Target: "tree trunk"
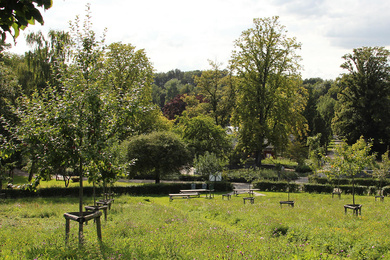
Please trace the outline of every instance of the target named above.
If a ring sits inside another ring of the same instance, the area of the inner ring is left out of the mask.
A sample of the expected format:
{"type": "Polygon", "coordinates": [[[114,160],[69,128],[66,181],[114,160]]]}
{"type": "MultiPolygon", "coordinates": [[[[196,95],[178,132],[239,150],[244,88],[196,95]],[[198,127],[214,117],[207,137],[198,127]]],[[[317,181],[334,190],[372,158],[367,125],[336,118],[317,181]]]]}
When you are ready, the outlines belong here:
{"type": "Polygon", "coordinates": [[[159,171],[155,171],[155,182],[156,184],[160,183],[160,175],[159,171]]]}
{"type": "MultiPolygon", "coordinates": [[[[79,174],[79,181],[80,185],[79,192],[79,208],[80,216],[82,216],[83,212],[83,173],[82,164],[82,160],[80,157],[79,174]]],[[[83,244],[83,221],[80,221],[79,224],[79,245],[83,244]]]]}
{"type": "Polygon", "coordinates": [[[34,159],[33,158],[32,163],[29,173],[28,181],[31,182],[33,177],[34,172],[35,174],[36,160],[34,159]]]}
{"type": "Polygon", "coordinates": [[[256,167],[261,167],[262,163],[262,149],[261,149],[255,153],[256,159],[255,157],[255,161],[256,167]]]}
{"type": "Polygon", "coordinates": [[[353,201],[353,205],[355,205],[355,195],[354,182],[354,178],[352,175],[352,187],[353,201]]]}

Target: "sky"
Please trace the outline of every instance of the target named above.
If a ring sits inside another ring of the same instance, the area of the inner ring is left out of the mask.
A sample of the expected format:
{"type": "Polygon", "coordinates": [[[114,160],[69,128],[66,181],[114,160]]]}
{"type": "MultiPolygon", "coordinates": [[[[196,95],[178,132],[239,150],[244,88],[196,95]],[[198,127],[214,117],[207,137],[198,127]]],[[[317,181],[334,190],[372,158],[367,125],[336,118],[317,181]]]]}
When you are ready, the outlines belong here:
{"type": "Polygon", "coordinates": [[[365,46],[379,46],[390,47],[390,1],[386,0],[196,0],[53,0],[53,6],[49,10],[41,11],[46,24],[30,26],[18,37],[16,46],[11,48],[10,52],[21,54],[29,50],[24,41],[26,33],[40,30],[46,35],[49,30],[69,30],[69,21],[74,21],[78,14],[82,21],[85,16],[86,4],[91,3],[93,29],[97,36],[101,36],[106,28],[106,45],[115,42],[130,43],[138,49],[144,49],[156,72],[167,72],[174,69],[184,71],[212,69],[208,60],[221,63],[223,68],[228,66],[234,46],[234,41],[238,39],[243,31],[253,27],[253,19],[278,16],[280,23],[286,27],[288,37],[295,37],[303,46],[297,53],[302,57],[301,63],[303,67],[301,74],[304,79],[310,78],[335,79],[344,71],[339,67],[343,62],[342,56],[348,53],[352,53],[353,49],[365,46]]]}

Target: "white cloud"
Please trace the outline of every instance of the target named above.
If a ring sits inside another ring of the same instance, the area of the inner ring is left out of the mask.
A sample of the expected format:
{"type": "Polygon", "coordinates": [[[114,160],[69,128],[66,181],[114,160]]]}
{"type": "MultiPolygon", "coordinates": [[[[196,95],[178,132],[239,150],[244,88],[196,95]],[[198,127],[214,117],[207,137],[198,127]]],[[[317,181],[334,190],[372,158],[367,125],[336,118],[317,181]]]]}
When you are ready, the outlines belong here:
{"type": "MultiPolygon", "coordinates": [[[[85,12],[85,5],[91,1],[93,28],[98,36],[103,33],[104,28],[108,29],[106,43],[121,41],[145,50],[157,71],[166,71],[177,68],[183,70],[208,69],[208,59],[219,61],[226,66],[233,50],[233,43],[240,35],[242,31],[251,27],[253,18],[266,17],[279,15],[281,24],[285,25],[290,37],[296,37],[302,44],[302,63],[305,69],[302,74],[304,78],[313,77],[320,77],[334,80],[340,73],[341,55],[352,52],[352,48],[364,46],[390,46],[388,30],[390,23],[387,12],[390,7],[390,2],[371,0],[270,0],[202,0],[194,1],[172,0],[155,0],[131,1],[115,0],[108,1],[100,0],[55,0],[52,8],[43,13],[45,26],[30,26],[28,31],[43,30],[44,34],[50,29],[68,30],[68,21],[73,20],[77,14],[83,19],[85,12]]],[[[22,34],[18,40],[18,45],[10,51],[22,53],[26,50],[22,34]]]]}

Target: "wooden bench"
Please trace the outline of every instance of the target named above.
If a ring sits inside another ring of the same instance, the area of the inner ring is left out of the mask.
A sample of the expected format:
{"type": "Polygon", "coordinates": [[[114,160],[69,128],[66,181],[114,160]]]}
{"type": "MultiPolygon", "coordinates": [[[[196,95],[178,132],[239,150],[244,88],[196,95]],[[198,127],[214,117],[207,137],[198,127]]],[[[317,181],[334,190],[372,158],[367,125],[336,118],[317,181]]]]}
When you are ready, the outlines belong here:
{"type": "Polygon", "coordinates": [[[246,200],[249,200],[251,204],[254,204],[254,197],[245,197],[244,196],[243,201],[245,205],[246,200]]]}
{"type": "Polygon", "coordinates": [[[193,196],[200,197],[200,193],[196,192],[192,192],[188,193],[183,193],[169,194],[169,198],[171,202],[173,199],[178,197],[179,198],[188,199],[192,197],[190,196],[193,196]]]}
{"type": "Polygon", "coordinates": [[[253,196],[254,195],[254,191],[258,191],[260,189],[251,189],[247,188],[249,189],[235,189],[233,192],[234,195],[237,196],[239,195],[237,194],[244,194],[248,193],[249,196],[253,196]]]}
{"type": "Polygon", "coordinates": [[[334,195],[338,195],[339,199],[341,198],[341,193],[342,193],[341,189],[338,188],[334,188],[333,192],[332,193],[332,198],[334,198],[334,195]]]}
{"type": "Polygon", "coordinates": [[[228,193],[226,194],[222,194],[222,198],[224,201],[225,196],[229,201],[231,199],[232,193],[228,193]]]}
{"type": "Polygon", "coordinates": [[[383,203],[384,199],[384,196],[380,195],[376,196],[375,195],[375,200],[376,202],[378,197],[379,198],[381,202],[382,201],[383,203]]]}
{"type": "Polygon", "coordinates": [[[283,204],[290,205],[288,206],[294,207],[294,201],[280,201],[280,206],[281,208],[283,204]]]}
{"type": "Polygon", "coordinates": [[[356,216],[361,215],[361,211],[362,205],[360,204],[346,204],[348,205],[344,205],[345,213],[346,214],[347,214],[347,210],[349,209],[353,210],[353,214],[356,214],[356,216]]]}

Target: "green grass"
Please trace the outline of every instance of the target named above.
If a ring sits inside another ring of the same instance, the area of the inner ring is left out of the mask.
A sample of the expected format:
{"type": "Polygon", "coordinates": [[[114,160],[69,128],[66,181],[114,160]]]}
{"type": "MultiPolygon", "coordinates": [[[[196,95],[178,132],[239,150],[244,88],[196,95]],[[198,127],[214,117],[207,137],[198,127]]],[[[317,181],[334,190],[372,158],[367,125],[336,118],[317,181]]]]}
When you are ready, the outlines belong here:
{"type": "MultiPolygon", "coordinates": [[[[77,223],[71,222],[71,237],[69,245],[65,247],[65,220],[62,213],[77,211],[79,201],[75,198],[27,199],[6,199],[0,205],[0,259],[278,259],[371,259],[390,259],[390,236],[388,236],[390,213],[388,209],[390,201],[387,197],[384,202],[375,201],[373,197],[365,196],[357,196],[357,202],[363,204],[362,216],[356,217],[350,212],[345,215],[343,205],[352,202],[352,197],[348,195],[333,199],[330,195],[295,193],[289,195],[296,203],[295,207],[279,206],[279,201],[288,199],[286,193],[263,193],[267,196],[256,196],[254,204],[243,204],[243,195],[227,200],[222,200],[220,195],[216,195],[214,199],[197,198],[188,200],[184,199],[176,199],[170,202],[168,196],[142,197],[123,196],[116,198],[108,215],[108,222],[102,222],[103,243],[98,243],[96,236],[95,225],[91,222],[84,227],[85,243],[83,247],[78,246],[77,232],[78,228],[77,223]]],[[[87,204],[91,204],[90,198],[87,204]]]]}
{"type": "Polygon", "coordinates": [[[278,163],[282,165],[290,167],[294,167],[298,165],[297,164],[296,162],[291,160],[292,159],[284,158],[267,158],[261,161],[263,162],[261,163],[266,164],[276,164],[278,163]]]}

